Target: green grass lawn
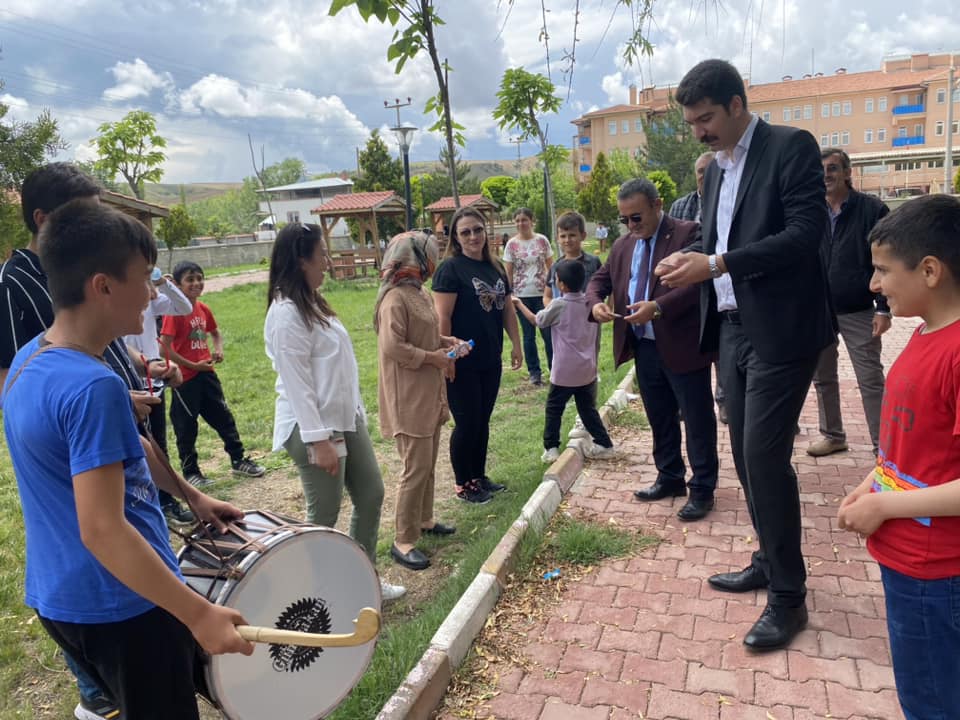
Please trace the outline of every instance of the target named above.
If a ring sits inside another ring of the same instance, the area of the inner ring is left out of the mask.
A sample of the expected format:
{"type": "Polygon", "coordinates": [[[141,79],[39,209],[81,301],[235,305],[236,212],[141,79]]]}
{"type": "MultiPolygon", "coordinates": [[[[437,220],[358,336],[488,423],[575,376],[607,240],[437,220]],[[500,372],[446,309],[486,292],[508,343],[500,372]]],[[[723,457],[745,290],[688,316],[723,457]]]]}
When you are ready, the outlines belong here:
{"type": "MultiPolygon", "coordinates": [[[[456,505],[445,519],[459,528],[434,559],[449,571],[429,600],[389,623],[381,634],[373,662],[357,688],[332,717],[364,720],[373,717],[426,649],[427,643],[541,480],[544,466],[539,462],[546,388],[534,390],[526,383],[526,372],[506,370],[493,418],[488,469],[492,478],[507,483],[511,489],[483,507],[456,505]]],[[[0,453],[0,618],[5,629],[0,634],[0,718],[68,718],[77,699],[72,679],[57,656],[55,648],[23,603],[23,529],[16,488],[5,446],[0,453]]],[[[275,377],[264,354],[262,334],[265,305],[263,284],[239,286],[206,296],[225,338],[225,361],[218,371],[244,443],[273,471],[291,466],[285,453],[271,455],[275,377]]],[[[370,428],[379,457],[395,454],[393,441],[383,441],[377,427],[377,347],[371,319],[376,287],[373,283],[329,283],[324,293],[351,334],[360,370],[362,395],[370,418],[370,428]]],[[[201,423],[200,458],[205,471],[213,476],[227,469],[227,459],[215,435],[201,423]]],[[[599,398],[608,398],[627,368],[614,373],[610,345],[613,331],[607,326],[603,333],[599,398]]],[[[377,554],[386,564],[391,539],[382,532],[377,554]]],[[[575,412],[572,402],[565,417],[564,431],[570,428],[575,412]]],[[[444,448],[439,463],[450,463],[444,448]]],[[[509,368],[509,342],[505,342],[505,357],[509,368]]],[[[230,485],[225,483],[223,494],[229,498],[230,485]]],[[[437,487],[438,495],[451,489],[437,487]]],[[[170,446],[175,447],[170,429],[170,446]]]]}

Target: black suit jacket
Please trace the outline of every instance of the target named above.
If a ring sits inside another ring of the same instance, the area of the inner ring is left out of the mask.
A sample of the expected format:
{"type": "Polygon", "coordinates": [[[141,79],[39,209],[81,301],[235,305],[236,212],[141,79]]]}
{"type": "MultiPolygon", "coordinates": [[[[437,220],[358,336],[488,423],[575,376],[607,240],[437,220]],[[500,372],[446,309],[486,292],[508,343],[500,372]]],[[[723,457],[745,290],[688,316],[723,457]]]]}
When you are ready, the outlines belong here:
{"type": "MultiPolygon", "coordinates": [[[[821,239],[829,223],[819,147],[810,133],[795,128],[769,125],[760,119],[754,131],[739,186],[724,260],[731,279],[743,328],[758,356],[766,362],[783,363],[815,355],[835,340],[835,324],[828,297],[825,271],[819,250],[821,239]]],[[[722,173],[715,161],[706,170],[702,199],[703,238],[691,248],[712,255],[717,245],[717,210],[722,173]]],[[[705,353],[718,348],[719,318],[713,281],[706,281],[700,287],[700,346],[705,353]]]]}

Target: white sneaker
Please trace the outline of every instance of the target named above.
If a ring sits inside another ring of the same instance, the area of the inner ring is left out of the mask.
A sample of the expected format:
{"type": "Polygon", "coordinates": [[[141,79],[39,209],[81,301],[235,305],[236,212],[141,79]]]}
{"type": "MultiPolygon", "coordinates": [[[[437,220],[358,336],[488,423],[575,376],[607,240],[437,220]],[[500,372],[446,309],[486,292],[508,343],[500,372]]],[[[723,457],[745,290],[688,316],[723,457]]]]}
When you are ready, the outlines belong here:
{"type": "Polygon", "coordinates": [[[541,457],[541,461],[544,463],[552,463],[556,461],[560,457],[560,452],[558,447],[553,447],[544,451],[541,457]]]}
{"type": "Polygon", "coordinates": [[[614,447],[607,447],[601,446],[593,442],[584,448],[584,456],[591,459],[609,459],[616,456],[616,451],[614,447]]]}
{"type": "Polygon", "coordinates": [[[389,602],[397,600],[405,595],[406,591],[405,587],[401,585],[394,585],[380,578],[380,583],[381,593],[383,602],[389,602]]]}
{"type": "Polygon", "coordinates": [[[589,433],[585,428],[579,416],[577,416],[573,428],[568,432],[568,437],[572,439],[579,438],[589,438],[589,433]]]}

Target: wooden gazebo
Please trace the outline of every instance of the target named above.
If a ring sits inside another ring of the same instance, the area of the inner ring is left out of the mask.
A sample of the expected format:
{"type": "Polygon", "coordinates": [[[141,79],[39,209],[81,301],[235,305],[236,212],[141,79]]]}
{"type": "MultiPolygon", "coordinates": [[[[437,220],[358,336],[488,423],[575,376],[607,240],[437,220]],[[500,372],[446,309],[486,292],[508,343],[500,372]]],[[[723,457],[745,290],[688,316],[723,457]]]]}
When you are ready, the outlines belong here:
{"type": "Polygon", "coordinates": [[[341,218],[353,218],[358,222],[362,252],[368,232],[372,238],[373,251],[376,267],[380,267],[380,245],[376,219],[380,216],[406,215],[406,203],[392,191],[371,191],[373,192],[346,193],[335,196],[320,206],[311,210],[311,214],[318,216],[325,243],[329,252],[332,232],[335,225],[341,218]]]}
{"type": "MultiPolygon", "coordinates": [[[[447,234],[449,223],[456,209],[452,195],[440,199],[424,208],[431,213],[431,226],[440,242],[442,252],[445,247],[448,238],[447,234]]],[[[488,242],[492,250],[496,255],[499,244],[498,238],[494,237],[493,228],[493,214],[497,211],[499,206],[493,201],[481,194],[460,195],[460,206],[475,208],[486,218],[488,242]]]]}
{"type": "Polygon", "coordinates": [[[170,209],[154,203],[150,203],[133,197],[103,189],[100,193],[101,201],[139,220],[153,233],[153,218],[163,219],[170,216],[170,209]]]}

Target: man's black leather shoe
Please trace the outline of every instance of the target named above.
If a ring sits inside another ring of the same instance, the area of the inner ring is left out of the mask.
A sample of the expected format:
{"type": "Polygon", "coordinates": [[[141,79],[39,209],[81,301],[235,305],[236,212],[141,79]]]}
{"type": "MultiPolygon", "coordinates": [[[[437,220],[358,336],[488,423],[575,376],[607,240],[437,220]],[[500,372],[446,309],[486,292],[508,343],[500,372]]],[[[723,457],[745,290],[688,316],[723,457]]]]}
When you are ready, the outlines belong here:
{"type": "Polygon", "coordinates": [[[425,534],[441,536],[453,535],[456,531],[455,527],[445,525],[437,521],[431,528],[422,528],[422,533],[425,534]]]}
{"type": "Polygon", "coordinates": [[[739,593],[746,592],[767,587],[768,581],[762,571],[752,565],[741,571],[716,574],[708,578],[708,583],[714,588],[721,591],[739,593]]]}
{"type": "Polygon", "coordinates": [[[423,570],[430,566],[430,561],[421,551],[415,548],[406,553],[402,553],[395,545],[391,545],[391,557],[398,563],[412,570],[423,570]]]}
{"type": "Polygon", "coordinates": [[[678,511],[677,515],[680,520],[687,521],[699,520],[705,517],[710,511],[714,509],[715,503],[714,498],[701,498],[691,497],[682,508],[678,511]]]}
{"type": "Polygon", "coordinates": [[[789,645],[798,632],[806,626],[808,621],[808,614],[805,604],[795,608],[781,606],[767,605],[760,617],[747,634],[743,641],[747,648],[756,652],[761,652],[783,648],[789,645]]]}
{"type": "Polygon", "coordinates": [[[639,500],[644,501],[654,501],[669,497],[678,497],[686,495],[686,486],[682,482],[678,484],[669,484],[659,479],[655,483],[648,488],[638,490],[634,492],[634,497],[639,500]]]}

